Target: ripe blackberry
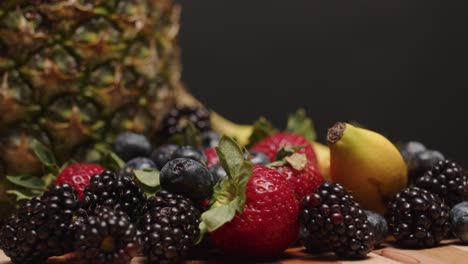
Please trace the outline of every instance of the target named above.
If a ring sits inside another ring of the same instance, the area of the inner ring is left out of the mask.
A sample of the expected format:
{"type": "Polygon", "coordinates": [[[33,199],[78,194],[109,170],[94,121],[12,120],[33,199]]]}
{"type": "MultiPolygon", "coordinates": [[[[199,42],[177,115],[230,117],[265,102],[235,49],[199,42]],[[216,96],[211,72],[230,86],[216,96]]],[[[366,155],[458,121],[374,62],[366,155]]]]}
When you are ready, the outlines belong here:
{"type": "Polygon", "coordinates": [[[190,200],[180,195],[175,195],[163,190],[158,193],[155,197],[151,197],[148,202],[148,211],[141,219],[139,223],[139,228],[142,232],[141,241],[143,252],[151,262],[164,263],[179,263],[185,258],[199,237],[199,224],[200,212],[194,206],[190,200]]]}
{"type": "Polygon", "coordinates": [[[75,236],[75,250],[81,262],[84,263],[102,264],[113,263],[122,264],[129,263],[136,254],[138,249],[137,231],[127,214],[118,210],[113,210],[105,206],[101,206],[94,211],[92,216],[87,217],[77,229],[75,236]]]}
{"type": "Polygon", "coordinates": [[[422,188],[439,195],[451,207],[468,199],[468,178],[461,167],[455,163],[449,160],[444,160],[437,163],[437,165],[425,173],[424,176],[418,178],[415,185],[422,188]]]}
{"type": "Polygon", "coordinates": [[[302,209],[300,217],[301,223],[305,229],[305,245],[307,249],[313,252],[322,252],[327,249],[335,253],[337,256],[345,258],[364,258],[375,247],[375,241],[368,222],[367,216],[360,206],[348,192],[338,183],[323,182],[315,192],[305,197],[302,203],[302,209]],[[320,244],[320,248],[316,247],[320,244]]]}
{"type": "Polygon", "coordinates": [[[138,184],[133,178],[125,176],[120,176],[110,171],[104,171],[104,172],[91,178],[90,184],[85,189],[83,197],[83,208],[90,212],[94,210],[100,205],[109,207],[113,209],[118,209],[128,214],[131,219],[135,220],[145,212],[145,206],[147,199],[145,194],[138,184]]]}
{"type": "Polygon", "coordinates": [[[205,108],[201,108],[190,106],[177,106],[170,111],[165,117],[163,122],[163,126],[162,130],[165,135],[169,137],[175,134],[183,132],[186,127],[188,122],[192,123],[197,129],[203,132],[211,129],[210,112],[205,108]]]}
{"type": "Polygon", "coordinates": [[[19,209],[15,215],[10,216],[6,224],[0,229],[0,247],[11,260],[15,263],[38,263],[47,260],[47,257],[61,255],[72,251],[73,240],[70,236],[70,227],[73,221],[75,211],[79,208],[79,202],[77,192],[69,184],[63,184],[53,187],[44,193],[43,197],[36,197],[24,203],[19,209]]]}
{"type": "Polygon", "coordinates": [[[387,219],[390,232],[396,239],[398,243],[405,247],[416,248],[428,248],[437,245],[446,235],[450,229],[449,220],[449,208],[439,196],[419,187],[411,186],[397,194],[388,206],[387,219]]]}

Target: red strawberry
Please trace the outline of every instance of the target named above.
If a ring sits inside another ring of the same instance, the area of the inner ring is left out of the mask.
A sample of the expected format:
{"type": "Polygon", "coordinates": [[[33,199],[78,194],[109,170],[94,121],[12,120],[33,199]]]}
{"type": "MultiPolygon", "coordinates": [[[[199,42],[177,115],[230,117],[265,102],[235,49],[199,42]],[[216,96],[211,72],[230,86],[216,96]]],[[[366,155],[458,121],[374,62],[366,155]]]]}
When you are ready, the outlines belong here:
{"type": "Polygon", "coordinates": [[[307,195],[313,192],[324,180],[319,171],[317,160],[314,149],[307,139],[299,135],[287,133],[277,133],[261,141],[252,147],[252,150],[259,151],[264,153],[273,160],[275,160],[278,151],[282,148],[287,147],[304,146],[295,152],[306,156],[307,162],[302,170],[294,169],[291,165],[286,163],[284,166],[274,167],[273,168],[285,176],[288,181],[294,188],[299,200],[301,200],[307,195]]]}
{"type": "Polygon", "coordinates": [[[246,200],[242,214],[237,213],[233,219],[211,234],[212,241],[216,247],[227,254],[234,255],[257,257],[271,257],[279,254],[289,247],[297,238],[299,230],[298,218],[299,206],[294,193],[288,183],[280,174],[273,170],[264,166],[256,165],[246,187],[246,200]]]}
{"type": "Polygon", "coordinates": [[[312,146],[309,141],[305,138],[299,135],[285,132],[281,132],[270,136],[262,140],[254,145],[251,150],[262,152],[269,157],[270,161],[274,161],[279,150],[284,147],[305,146],[296,152],[306,154],[308,160],[316,167],[318,167],[317,162],[317,158],[314,150],[312,146]]]}
{"type": "Polygon", "coordinates": [[[204,153],[207,158],[207,166],[208,168],[214,165],[220,163],[219,158],[215,148],[209,148],[204,151],[204,153]]]}
{"type": "Polygon", "coordinates": [[[320,174],[316,166],[306,166],[303,170],[298,170],[294,169],[291,165],[284,165],[286,166],[272,167],[277,171],[283,175],[294,188],[296,194],[299,201],[300,201],[306,196],[315,191],[318,187],[324,180],[320,174]]]}
{"type": "Polygon", "coordinates": [[[98,164],[88,163],[76,163],[71,165],[70,165],[63,169],[58,176],[55,182],[56,185],[67,183],[76,189],[81,200],[85,188],[90,182],[90,178],[95,175],[101,173],[105,170],[102,166],[98,164]]]}

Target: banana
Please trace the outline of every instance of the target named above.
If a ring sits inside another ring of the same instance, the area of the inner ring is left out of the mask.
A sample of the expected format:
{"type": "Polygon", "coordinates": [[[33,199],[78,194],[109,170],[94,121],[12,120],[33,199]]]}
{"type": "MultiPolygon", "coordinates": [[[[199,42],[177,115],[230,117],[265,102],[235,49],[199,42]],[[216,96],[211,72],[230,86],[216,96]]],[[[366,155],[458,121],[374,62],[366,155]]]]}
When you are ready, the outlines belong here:
{"type": "Polygon", "coordinates": [[[332,181],[340,183],[352,191],[358,202],[366,209],[381,213],[385,212],[387,202],[398,192],[407,185],[407,171],[405,163],[398,149],[386,138],[382,135],[366,129],[356,127],[346,123],[339,122],[328,130],[327,139],[330,150],[330,171],[332,181]]]}
{"type": "Polygon", "coordinates": [[[325,181],[331,181],[330,168],[330,148],[326,145],[322,144],[318,142],[313,141],[311,142],[314,148],[316,154],[320,172],[323,177],[325,181]]]}

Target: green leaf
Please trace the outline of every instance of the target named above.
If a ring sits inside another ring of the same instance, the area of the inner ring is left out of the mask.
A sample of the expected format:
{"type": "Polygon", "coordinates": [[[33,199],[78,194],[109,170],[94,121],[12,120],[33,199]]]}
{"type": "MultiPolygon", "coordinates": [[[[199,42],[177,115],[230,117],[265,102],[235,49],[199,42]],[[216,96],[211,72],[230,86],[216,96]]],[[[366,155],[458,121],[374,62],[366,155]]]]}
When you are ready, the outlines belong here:
{"type": "MultiPolygon", "coordinates": [[[[94,162],[98,162],[106,168],[113,171],[119,171],[125,166],[125,162],[115,153],[110,150],[109,146],[108,146],[104,144],[96,144],[94,148],[94,152],[92,151],[93,158],[98,160],[94,161],[94,162]]],[[[89,160],[87,156],[87,159],[89,162],[90,158],[89,160]]]]}
{"type": "Polygon", "coordinates": [[[37,157],[41,162],[41,163],[49,169],[51,169],[54,173],[58,173],[59,168],[56,161],[55,157],[51,151],[44,145],[39,141],[35,139],[34,138],[31,142],[31,147],[33,151],[37,157]]]}
{"type": "Polygon", "coordinates": [[[156,195],[161,189],[159,185],[155,187],[149,187],[145,185],[144,185],[139,182],[140,188],[141,188],[148,198],[156,195]]]}
{"type": "Polygon", "coordinates": [[[249,138],[249,146],[251,146],[262,140],[267,137],[272,135],[278,132],[278,131],[266,118],[262,117],[260,119],[256,121],[253,125],[254,128],[252,133],[249,138]]]}
{"type": "Polygon", "coordinates": [[[30,190],[22,189],[20,190],[7,190],[6,193],[12,195],[13,195],[16,197],[16,201],[18,202],[24,200],[29,200],[35,197],[42,195],[42,192],[35,190],[30,190]]]}
{"type": "Polygon", "coordinates": [[[144,170],[135,170],[133,171],[138,181],[145,185],[149,187],[156,187],[160,185],[160,174],[159,170],[155,169],[146,169],[144,170]]]}
{"type": "Polygon", "coordinates": [[[232,178],[237,177],[240,173],[241,169],[245,162],[244,154],[241,148],[233,138],[229,137],[223,136],[216,150],[219,157],[220,162],[222,166],[225,170],[228,176],[232,178]]]}
{"type": "Polygon", "coordinates": [[[304,137],[310,141],[312,141],[316,140],[316,132],[314,127],[313,122],[310,118],[306,116],[304,109],[299,109],[296,113],[289,115],[287,124],[287,128],[286,131],[292,133],[298,134],[304,137]]]}
{"type": "Polygon", "coordinates": [[[237,212],[242,213],[243,211],[246,199],[246,187],[253,171],[253,167],[252,163],[244,158],[244,154],[241,148],[234,139],[224,136],[221,140],[218,147],[216,148],[220,161],[228,176],[216,184],[213,197],[213,204],[210,210],[209,210],[202,215],[200,229],[203,232],[212,232],[227,222],[231,221],[237,212]]]}
{"type": "Polygon", "coordinates": [[[41,178],[44,184],[45,188],[46,188],[52,184],[53,184],[53,183],[56,179],[58,175],[56,174],[55,174],[50,173],[45,175],[41,178]]]}
{"type": "Polygon", "coordinates": [[[45,190],[46,186],[44,182],[41,178],[33,176],[6,176],[7,180],[12,183],[19,186],[29,189],[38,190],[45,190]]]}
{"type": "Polygon", "coordinates": [[[236,211],[239,205],[239,198],[237,197],[229,203],[218,206],[208,210],[201,215],[201,221],[199,227],[202,233],[208,232],[212,232],[216,230],[225,224],[233,219],[236,213],[236,211]]]}

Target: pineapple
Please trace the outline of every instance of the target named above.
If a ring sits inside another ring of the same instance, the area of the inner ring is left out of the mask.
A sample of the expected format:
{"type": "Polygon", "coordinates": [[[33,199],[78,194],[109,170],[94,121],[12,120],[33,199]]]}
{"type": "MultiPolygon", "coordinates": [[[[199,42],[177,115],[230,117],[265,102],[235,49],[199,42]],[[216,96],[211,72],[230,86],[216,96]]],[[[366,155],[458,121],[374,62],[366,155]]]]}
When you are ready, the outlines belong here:
{"type": "Polygon", "coordinates": [[[61,162],[84,155],[98,143],[112,141],[117,133],[127,130],[143,133],[150,137],[155,135],[162,117],[175,103],[180,74],[179,52],[176,43],[180,8],[169,0],[0,0],[0,180],[2,175],[40,174],[42,166],[31,149],[31,143],[34,138],[47,146],[61,162]]]}

